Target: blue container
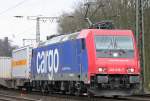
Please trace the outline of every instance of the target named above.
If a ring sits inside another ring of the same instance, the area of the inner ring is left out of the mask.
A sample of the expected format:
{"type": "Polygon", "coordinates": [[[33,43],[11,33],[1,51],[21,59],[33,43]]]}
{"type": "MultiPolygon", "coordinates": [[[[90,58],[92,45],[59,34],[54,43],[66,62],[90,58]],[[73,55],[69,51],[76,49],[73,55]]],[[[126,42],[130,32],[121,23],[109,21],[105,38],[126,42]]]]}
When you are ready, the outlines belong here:
{"type": "Polygon", "coordinates": [[[87,80],[88,64],[87,55],[87,51],[84,43],[84,39],[77,39],[75,40],[69,40],[64,42],[58,43],[53,44],[33,49],[32,56],[31,67],[31,71],[32,79],[35,80],[66,80],[76,80],[74,81],[83,80],[87,80]]]}

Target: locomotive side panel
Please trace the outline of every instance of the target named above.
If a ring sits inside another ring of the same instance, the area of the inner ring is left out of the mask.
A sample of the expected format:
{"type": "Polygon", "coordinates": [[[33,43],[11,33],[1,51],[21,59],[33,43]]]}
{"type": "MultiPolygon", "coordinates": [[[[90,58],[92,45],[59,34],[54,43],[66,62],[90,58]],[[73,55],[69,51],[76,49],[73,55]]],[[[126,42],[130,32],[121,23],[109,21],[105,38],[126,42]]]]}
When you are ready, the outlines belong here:
{"type": "Polygon", "coordinates": [[[81,80],[81,74],[83,74],[82,76],[88,75],[87,74],[87,67],[86,63],[87,57],[86,59],[82,61],[85,63],[82,63],[78,60],[84,59],[82,55],[81,57],[82,51],[85,55],[85,52],[81,50],[82,46],[81,45],[81,40],[70,40],[61,43],[53,44],[33,49],[32,64],[31,73],[32,71],[32,79],[35,80],[63,80],[68,81],[73,80],[77,81],[81,80]]]}

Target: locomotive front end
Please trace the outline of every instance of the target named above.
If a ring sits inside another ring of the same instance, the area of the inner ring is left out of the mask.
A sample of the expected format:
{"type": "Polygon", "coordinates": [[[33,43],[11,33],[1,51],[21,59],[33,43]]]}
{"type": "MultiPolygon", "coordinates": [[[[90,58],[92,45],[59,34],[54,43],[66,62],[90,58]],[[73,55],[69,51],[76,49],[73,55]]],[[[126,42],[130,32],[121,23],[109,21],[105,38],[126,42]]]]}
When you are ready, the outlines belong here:
{"type": "Polygon", "coordinates": [[[133,94],[133,92],[139,88],[140,80],[140,65],[139,61],[138,54],[134,37],[131,31],[124,31],[118,30],[120,31],[115,30],[111,31],[108,30],[103,33],[94,34],[94,41],[93,39],[95,46],[94,44],[95,54],[95,67],[92,72],[90,77],[91,83],[91,89],[95,89],[94,91],[99,93],[99,91],[100,91],[102,95],[128,95],[133,94]]]}

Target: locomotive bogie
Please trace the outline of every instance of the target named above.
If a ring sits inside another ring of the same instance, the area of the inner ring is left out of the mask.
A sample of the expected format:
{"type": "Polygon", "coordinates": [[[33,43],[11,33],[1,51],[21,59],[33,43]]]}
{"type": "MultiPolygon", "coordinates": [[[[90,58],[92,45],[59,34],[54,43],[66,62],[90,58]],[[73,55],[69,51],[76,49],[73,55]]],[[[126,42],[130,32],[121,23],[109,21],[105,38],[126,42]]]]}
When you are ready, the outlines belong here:
{"type": "Polygon", "coordinates": [[[140,83],[140,77],[137,75],[95,75],[97,76],[93,77],[94,80],[93,81],[96,85],[97,83],[97,87],[103,89],[130,89],[135,87],[132,85],[136,85],[140,83]]]}

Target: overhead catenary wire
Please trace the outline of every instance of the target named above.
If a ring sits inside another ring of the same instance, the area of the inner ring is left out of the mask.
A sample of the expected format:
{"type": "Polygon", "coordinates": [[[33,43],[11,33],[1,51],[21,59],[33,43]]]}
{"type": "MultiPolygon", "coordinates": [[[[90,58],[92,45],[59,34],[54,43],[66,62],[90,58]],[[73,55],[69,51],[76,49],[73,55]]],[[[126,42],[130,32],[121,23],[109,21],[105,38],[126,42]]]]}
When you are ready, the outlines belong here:
{"type": "Polygon", "coordinates": [[[0,12],[0,15],[4,15],[2,14],[6,13],[11,10],[14,9],[28,1],[30,0],[22,0],[22,1],[6,9],[0,12]]]}

